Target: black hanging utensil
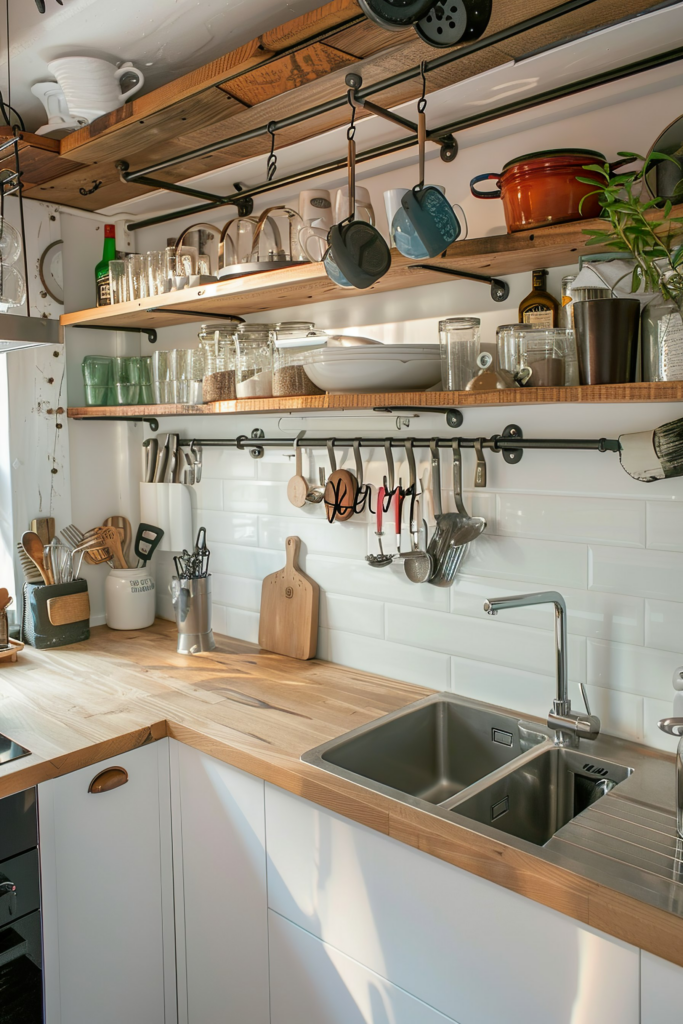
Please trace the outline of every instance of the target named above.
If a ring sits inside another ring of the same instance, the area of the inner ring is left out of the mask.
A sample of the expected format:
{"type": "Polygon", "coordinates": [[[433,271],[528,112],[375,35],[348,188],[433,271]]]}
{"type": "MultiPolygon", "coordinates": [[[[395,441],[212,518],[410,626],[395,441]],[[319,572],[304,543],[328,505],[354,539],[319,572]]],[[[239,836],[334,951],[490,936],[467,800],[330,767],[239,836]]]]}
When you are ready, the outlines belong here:
{"type": "Polygon", "coordinates": [[[361,9],[369,19],[385,29],[392,30],[400,30],[417,22],[431,9],[434,0],[359,0],[361,9]]]}
{"type": "Polygon", "coordinates": [[[151,558],[165,532],[161,528],[145,523],[140,523],[137,532],[135,540],[134,551],[138,559],[138,568],[144,567],[151,558]]]}

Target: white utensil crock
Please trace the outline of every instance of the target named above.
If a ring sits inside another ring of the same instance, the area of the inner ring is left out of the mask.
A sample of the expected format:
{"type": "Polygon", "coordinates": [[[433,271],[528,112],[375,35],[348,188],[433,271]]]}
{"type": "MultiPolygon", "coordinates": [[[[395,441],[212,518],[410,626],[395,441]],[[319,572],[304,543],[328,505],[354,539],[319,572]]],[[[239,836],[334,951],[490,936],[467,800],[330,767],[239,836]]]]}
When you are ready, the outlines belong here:
{"type": "Polygon", "coordinates": [[[63,57],[48,63],[48,69],[57,79],[63,91],[71,116],[75,118],[83,118],[90,122],[107,113],[122,107],[127,100],[144,85],[144,74],[129,62],[124,63],[120,68],[104,60],[88,57],[63,57]],[[135,74],[138,79],[137,83],[125,93],[121,93],[120,80],[125,74],[135,74]]]}
{"type": "Polygon", "coordinates": [[[153,624],[155,617],[155,582],[148,568],[140,569],[112,569],[105,581],[105,613],[107,625],[113,629],[123,630],[147,628],[153,624]]]}
{"type": "Polygon", "coordinates": [[[157,550],[176,552],[192,549],[194,543],[193,536],[191,488],[187,485],[179,483],[162,483],[140,482],[140,498],[141,520],[159,527],[165,532],[157,550]]]}

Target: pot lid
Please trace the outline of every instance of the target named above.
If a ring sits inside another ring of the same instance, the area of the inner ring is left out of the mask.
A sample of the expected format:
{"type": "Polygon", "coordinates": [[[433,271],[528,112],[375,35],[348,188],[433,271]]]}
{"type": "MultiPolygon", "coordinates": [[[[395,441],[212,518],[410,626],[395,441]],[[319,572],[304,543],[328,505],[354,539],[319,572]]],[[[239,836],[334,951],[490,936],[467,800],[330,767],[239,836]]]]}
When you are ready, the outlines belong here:
{"type": "Polygon", "coordinates": [[[563,149],[541,151],[523,155],[509,161],[504,165],[503,170],[504,171],[517,164],[537,159],[561,157],[564,156],[580,156],[598,160],[603,163],[607,162],[604,154],[586,149],[563,148],[563,149]]]}

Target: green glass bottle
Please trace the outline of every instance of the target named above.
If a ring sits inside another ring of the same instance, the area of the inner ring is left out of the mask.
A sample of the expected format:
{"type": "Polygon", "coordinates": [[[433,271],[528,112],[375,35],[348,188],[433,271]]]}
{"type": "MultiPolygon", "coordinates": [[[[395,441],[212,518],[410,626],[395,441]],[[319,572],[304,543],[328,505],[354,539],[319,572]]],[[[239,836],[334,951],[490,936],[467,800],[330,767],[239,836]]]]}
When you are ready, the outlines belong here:
{"type": "Polygon", "coordinates": [[[115,224],[104,224],[104,243],[102,260],[97,264],[95,269],[97,301],[97,306],[107,305],[111,304],[111,290],[109,270],[109,262],[116,259],[115,224]]]}

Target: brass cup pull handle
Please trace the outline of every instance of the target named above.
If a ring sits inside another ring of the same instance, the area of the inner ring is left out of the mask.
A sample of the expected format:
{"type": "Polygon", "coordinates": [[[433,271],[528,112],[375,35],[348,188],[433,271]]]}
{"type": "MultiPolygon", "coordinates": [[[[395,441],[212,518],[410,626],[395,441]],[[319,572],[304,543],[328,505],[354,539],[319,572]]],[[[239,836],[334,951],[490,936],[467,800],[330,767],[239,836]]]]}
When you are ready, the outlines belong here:
{"type": "Polygon", "coordinates": [[[95,794],[110,791],[126,784],[129,778],[127,771],[123,768],[117,766],[104,769],[92,778],[87,792],[95,794]]]}

